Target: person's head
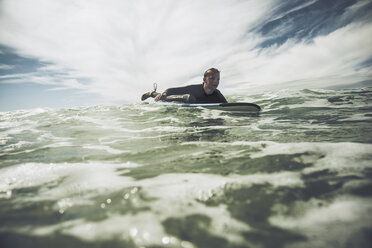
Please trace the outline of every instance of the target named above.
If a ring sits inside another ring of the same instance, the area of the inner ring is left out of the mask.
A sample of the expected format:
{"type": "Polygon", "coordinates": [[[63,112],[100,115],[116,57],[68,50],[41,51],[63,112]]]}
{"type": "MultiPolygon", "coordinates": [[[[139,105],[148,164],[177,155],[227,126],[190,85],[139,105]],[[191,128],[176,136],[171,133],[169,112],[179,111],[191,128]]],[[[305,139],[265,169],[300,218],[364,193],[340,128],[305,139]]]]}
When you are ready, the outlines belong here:
{"type": "Polygon", "coordinates": [[[218,87],[220,79],[220,72],[219,70],[214,68],[209,68],[211,69],[206,70],[204,74],[203,80],[204,88],[205,89],[207,94],[212,94],[217,87],[218,87]]]}
{"type": "Polygon", "coordinates": [[[218,76],[220,75],[220,71],[217,69],[215,68],[211,68],[205,71],[203,81],[205,81],[205,78],[209,76],[213,76],[218,75],[218,76]]]}

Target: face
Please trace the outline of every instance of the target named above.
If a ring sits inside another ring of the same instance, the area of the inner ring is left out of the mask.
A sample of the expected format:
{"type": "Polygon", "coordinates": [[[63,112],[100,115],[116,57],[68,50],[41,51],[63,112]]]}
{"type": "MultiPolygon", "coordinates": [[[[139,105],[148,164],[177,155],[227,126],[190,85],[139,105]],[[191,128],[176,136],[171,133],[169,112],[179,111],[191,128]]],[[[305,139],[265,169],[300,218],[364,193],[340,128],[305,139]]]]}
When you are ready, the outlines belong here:
{"type": "Polygon", "coordinates": [[[212,92],[218,87],[220,79],[220,77],[219,73],[210,73],[206,75],[203,80],[204,80],[205,86],[208,90],[212,92]]]}

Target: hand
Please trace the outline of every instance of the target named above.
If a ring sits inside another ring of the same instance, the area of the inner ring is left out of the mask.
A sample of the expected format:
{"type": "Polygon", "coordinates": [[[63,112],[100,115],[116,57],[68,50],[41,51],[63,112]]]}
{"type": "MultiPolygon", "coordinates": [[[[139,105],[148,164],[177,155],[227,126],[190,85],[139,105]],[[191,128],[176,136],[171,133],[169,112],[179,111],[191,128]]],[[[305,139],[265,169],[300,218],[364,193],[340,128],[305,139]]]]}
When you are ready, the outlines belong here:
{"type": "Polygon", "coordinates": [[[167,95],[165,92],[164,93],[157,95],[154,99],[155,101],[164,100],[167,95]]]}
{"type": "Polygon", "coordinates": [[[141,98],[142,102],[143,101],[150,97],[151,96],[151,92],[146,92],[148,93],[144,93],[141,98]]]}

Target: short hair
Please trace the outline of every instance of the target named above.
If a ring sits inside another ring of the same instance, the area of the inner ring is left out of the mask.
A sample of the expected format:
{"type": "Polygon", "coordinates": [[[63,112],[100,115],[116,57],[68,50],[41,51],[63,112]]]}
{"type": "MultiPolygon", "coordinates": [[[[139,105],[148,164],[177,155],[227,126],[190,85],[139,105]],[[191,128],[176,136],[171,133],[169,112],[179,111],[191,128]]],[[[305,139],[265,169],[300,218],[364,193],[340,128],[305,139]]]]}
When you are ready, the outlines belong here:
{"type": "Polygon", "coordinates": [[[220,71],[218,69],[214,68],[209,68],[209,69],[205,71],[204,76],[205,77],[210,74],[220,74],[220,71]]]}

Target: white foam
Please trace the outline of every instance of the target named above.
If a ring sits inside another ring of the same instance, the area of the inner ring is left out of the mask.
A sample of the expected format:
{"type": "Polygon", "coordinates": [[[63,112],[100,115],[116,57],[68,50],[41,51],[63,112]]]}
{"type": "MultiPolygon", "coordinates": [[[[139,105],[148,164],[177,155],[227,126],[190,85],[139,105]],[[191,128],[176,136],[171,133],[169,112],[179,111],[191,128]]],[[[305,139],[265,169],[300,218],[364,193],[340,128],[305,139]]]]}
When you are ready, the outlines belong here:
{"type": "Polygon", "coordinates": [[[342,121],[367,121],[372,119],[372,116],[366,116],[366,114],[362,113],[354,113],[356,114],[352,114],[352,115],[347,117],[347,118],[342,119],[342,121]]]}
{"type": "MultiPolygon", "coordinates": [[[[152,201],[150,206],[152,215],[145,217],[155,219],[155,224],[159,219],[164,220],[169,217],[178,218],[194,214],[202,214],[210,217],[212,221],[211,226],[208,230],[213,234],[229,239],[232,242],[243,242],[243,238],[240,236],[240,232],[249,230],[249,226],[232,218],[225,205],[221,205],[216,207],[208,207],[194,200],[204,201],[217,194],[223,193],[223,189],[228,185],[231,187],[266,182],[275,185],[298,186],[303,184],[297,173],[280,173],[272,175],[265,174],[244,176],[232,175],[227,177],[218,175],[198,174],[168,174],[149,179],[138,181],[137,185],[142,188],[143,193],[152,198],[158,199],[156,201],[152,201]]],[[[142,233],[147,230],[138,229],[142,233]]]]}
{"type": "MultiPolygon", "coordinates": [[[[332,104],[326,99],[310,99],[312,100],[308,100],[303,103],[299,104],[295,104],[287,105],[285,107],[290,109],[306,107],[307,108],[324,108],[326,107],[334,109],[341,108],[345,109],[345,105],[338,105],[332,104]]],[[[348,107],[350,107],[349,105],[348,107]]]]}
{"type": "Polygon", "coordinates": [[[83,145],[82,148],[87,149],[99,150],[103,150],[109,153],[114,154],[121,154],[129,152],[125,150],[120,150],[112,148],[108,146],[100,145],[83,145]]]}
{"type": "MultiPolygon", "coordinates": [[[[270,155],[304,153],[312,152],[325,156],[314,161],[315,163],[313,167],[305,169],[305,171],[310,171],[322,169],[329,169],[338,171],[347,170],[358,170],[365,168],[372,167],[372,163],[368,160],[362,158],[372,155],[372,144],[353,143],[349,142],[339,143],[286,143],[264,142],[265,147],[261,149],[262,151],[252,155],[252,158],[264,157],[270,155]]],[[[246,145],[253,145],[249,141],[246,145]]]]}
{"type": "Polygon", "coordinates": [[[37,123],[36,121],[24,120],[25,121],[13,122],[9,122],[8,124],[9,126],[3,128],[8,128],[8,129],[2,132],[2,136],[12,135],[19,134],[25,131],[30,132],[36,133],[40,133],[41,131],[34,128],[35,127],[37,123]]]}
{"type": "Polygon", "coordinates": [[[135,105],[130,105],[130,109],[133,110],[133,108],[137,110],[142,110],[148,112],[146,111],[152,112],[157,111],[163,108],[164,107],[154,104],[145,104],[147,105],[141,104],[137,105],[133,104],[135,105]]]}
{"type": "Polygon", "coordinates": [[[3,148],[2,151],[3,152],[10,152],[14,150],[22,148],[26,146],[28,146],[34,143],[27,141],[19,141],[19,142],[5,146],[4,150],[3,148]]]}
{"type": "Polygon", "coordinates": [[[139,167],[140,165],[133,163],[114,164],[97,162],[89,162],[87,163],[52,163],[48,164],[42,163],[28,163],[1,169],[0,170],[0,175],[3,179],[0,185],[0,192],[7,192],[19,188],[38,186],[42,186],[37,196],[26,197],[18,200],[27,201],[36,201],[49,199],[78,198],[83,191],[86,196],[107,190],[114,191],[131,183],[131,180],[116,176],[116,169],[139,167]],[[48,184],[55,184],[58,183],[58,187],[48,188],[48,184]]]}
{"type": "Polygon", "coordinates": [[[72,206],[96,205],[98,210],[107,208],[108,219],[92,222],[80,219],[62,222],[58,224],[34,228],[17,229],[18,232],[29,232],[39,235],[47,235],[56,231],[72,235],[82,239],[93,241],[121,237],[126,240],[131,239],[139,246],[143,245],[171,243],[179,245],[182,241],[168,235],[164,232],[161,222],[170,217],[179,218],[194,214],[202,214],[210,217],[212,222],[208,231],[213,234],[227,239],[235,244],[244,242],[241,232],[251,230],[248,225],[233,218],[225,205],[210,207],[202,203],[209,198],[223,193],[225,187],[241,187],[241,185],[251,185],[257,183],[267,183],[277,186],[284,185],[288,187],[302,187],[302,181],[298,173],[287,172],[274,174],[238,175],[225,176],[204,174],[166,174],[142,180],[135,180],[131,178],[120,176],[116,170],[120,168],[130,169],[139,165],[131,163],[121,164],[110,164],[90,162],[85,164],[81,163],[44,164],[38,163],[31,163],[0,169],[0,176],[5,179],[0,186],[0,191],[8,192],[18,188],[37,186],[42,186],[35,196],[17,198],[16,201],[25,201],[58,200],[53,209],[61,214],[66,214],[72,206]],[[119,215],[109,211],[109,205],[114,203],[109,199],[103,203],[99,203],[92,200],[99,195],[112,193],[125,188],[132,188],[132,192],[124,196],[123,200],[129,200],[138,207],[148,207],[150,210],[134,214],[119,215]],[[150,201],[144,201],[135,194],[140,189],[144,196],[154,199],[150,201]],[[52,182],[57,187],[48,187],[52,182]]]}
{"type": "Polygon", "coordinates": [[[182,123],[184,122],[179,119],[180,118],[173,117],[165,117],[161,118],[154,118],[144,121],[140,122],[143,124],[159,122],[176,123],[182,123]]]}
{"type": "MultiPolygon", "coordinates": [[[[13,200],[19,202],[50,200],[57,201],[53,209],[61,214],[66,214],[72,207],[88,205],[107,210],[108,218],[104,220],[91,222],[84,219],[77,219],[39,228],[31,227],[26,232],[41,235],[47,235],[56,231],[92,241],[121,237],[126,240],[131,239],[139,246],[154,245],[167,245],[180,246],[182,241],[168,235],[164,231],[161,223],[168,218],[181,218],[194,214],[201,214],[211,217],[212,223],[209,232],[217,236],[224,237],[234,243],[244,243],[241,233],[251,229],[248,225],[233,218],[224,204],[214,207],[207,206],[201,202],[224,193],[225,187],[238,187],[265,183],[278,187],[304,187],[300,174],[326,168],[340,172],[357,171],[371,166],[370,161],[364,158],[371,155],[372,146],[368,144],[348,143],[289,143],[240,141],[231,143],[217,142],[186,142],[182,145],[195,144],[199,146],[235,146],[232,152],[228,150],[221,154],[225,158],[236,158],[248,148],[253,151],[250,155],[252,159],[273,155],[308,153],[311,155],[298,157],[304,163],[314,163],[313,167],[305,169],[300,172],[288,172],[267,174],[241,175],[230,175],[226,176],[203,174],[164,174],[154,178],[135,180],[129,177],[119,176],[124,171],[119,169],[129,170],[140,165],[130,162],[122,164],[97,162],[81,163],[29,163],[0,169],[0,198],[13,200]],[[128,187],[140,188],[141,192],[153,200],[149,202],[138,200],[138,206],[150,210],[132,214],[120,215],[109,210],[108,204],[115,204],[108,200],[99,204],[94,198],[115,192],[128,187]],[[17,198],[17,194],[12,194],[13,190],[32,186],[39,187],[37,194],[17,198]]],[[[94,117],[80,118],[78,120],[96,124],[101,129],[117,131],[119,135],[105,136],[101,137],[98,144],[85,144],[81,148],[104,150],[112,154],[120,154],[127,151],[113,148],[108,145],[130,139],[155,139],[173,135],[181,132],[198,133],[208,129],[231,128],[227,126],[189,127],[175,127],[171,125],[141,128],[143,126],[123,127],[123,119],[106,120],[94,117]],[[131,133],[150,133],[149,137],[130,137],[131,133]],[[121,133],[129,133],[127,136],[121,133]]],[[[288,228],[302,228],[307,225],[327,225],[318,218],[316,206],[312,213],[311,209],[301,217],[298,226],[294,225],[296,218],[292,219],[273,217],[272,223],[288,228]]],[[[72,138],[61,138],[42,131],[38,141],[53,141],[55,143],[41,147],[73,146],[72,138]]],[[[362,216],[368,216],[367,212],[358,212],[343,216],[334,215],[330,218],[331,226],[338,221],[347,223],[355,221],[362,216]]],[[[338,205],[331,206],[329,210],[321,209],[320,216],[325,216],[328,212],[337,211],[352,210],[353,204],[346,200],[338,205]]],[[[205,110],[202,118],[219,118],[220,112],[205,110]]],[[[161,119],[153,119],[148,122],[178,122],[178,119],[169,117],[161,119]]],[[[200,153],[190,154],[199,158],[200,153]]],[[[9,138],[4,136],[3,142],[9,138]]],[[[261,126],[266,122],[259,122],[261,126]]]]}
{"type": "Polygon", "coordinates": [[[42,147],[45,148],[50,148],[65,147],[69,147],[74,146],[72,142],[55,142],[53,143],[42,147]]]}
{"type": "MultiPolygon", "coordinates": [[[[247,147],[251,149],[255,148],[259,151],[254,151],[250,156],[252,159],[275,155],[292,154],[304,154],[296,158],[299,162],[308,163],[313,163],[313,166],[303,169],[302,173],[310,173],[316,171],[327,169],[333,171],[346,175],[351,173],[355,174],[355,173],[359,174],[361,170],[372,167],[372,164],[368,158],[372,155],[372,144],[354,143],[350,142],[334,143],[307,142],[295,143],[281,143],[269,141],[260,142],[242,141],[238,141],[229,143],[213,142],[184,142],[183,145],[196,144],[199,146],[241,146],[243,150],[247,147]]],[[[223,154],[229,156],[229,153],[226,152],[223,154]]]]}
{"type": "Polygon", "coordinates": [[[303,210],[294,216],[277,215],[273,216],[269,219],[270,223],[276,226],[298,232],[307,237],[307,241],[295,243],[287,247],[348,247],[347,243],[352,236],[360,232],[361,229],[370,227],[371,220],[370,213],[372,210],[372,200],[368,199],[348,197],[339,197],[329,204],[325,203],[320,208],[318,202],[310,201],[306,203],[302,203],[297,207],[303,210]]]}
{"type": "Polygon", "coordinates": [[[36,115],[43,113],[54,111],[52,109],[48,108],[34,108],[36,109],[24,110],[19,110],[8,112],[11,116],[19,118],[25,118],[36,115]]]}
{"type": "MultiPolygon", "coordinates": [[[[200,108],[202,111],[200,115],[201,118],[204,119],[208,120],[209,119],[216,119],[221,118],[221,114],[223,113],[222,111],[218,110],[209,109],[200,107],[200,108]]],[[[226,118],[225,116],[222,118],[226,118]]]]}

